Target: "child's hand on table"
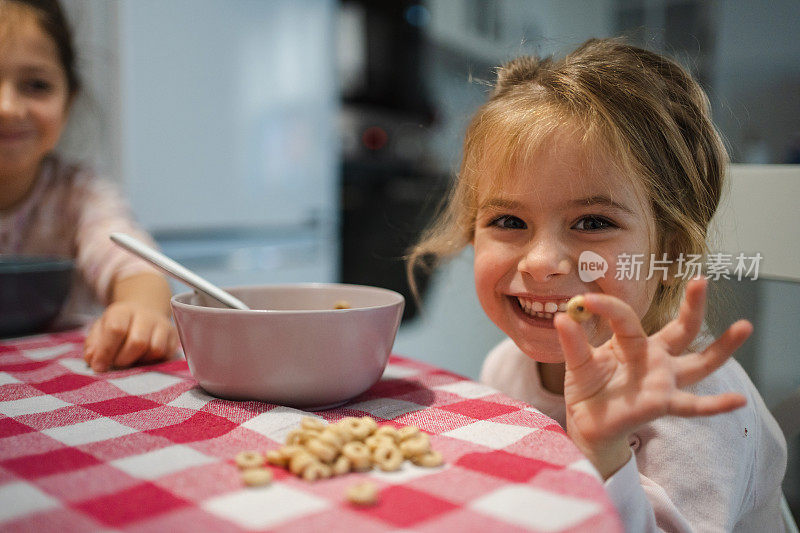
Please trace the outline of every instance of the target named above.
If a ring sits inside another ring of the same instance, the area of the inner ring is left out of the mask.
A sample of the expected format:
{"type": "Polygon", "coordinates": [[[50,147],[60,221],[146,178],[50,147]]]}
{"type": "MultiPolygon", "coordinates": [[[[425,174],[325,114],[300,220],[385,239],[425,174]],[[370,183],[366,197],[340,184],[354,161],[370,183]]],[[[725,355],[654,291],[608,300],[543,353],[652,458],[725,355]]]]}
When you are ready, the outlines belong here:
{"type": "Polygon", "coordinates": [[[169,301],[169,287],[160,275],[142,274],[117,282],[114,288],[114,302],[109,305],[99,319],[91,326],[85,342],[84,360],[94,371],[105,371],[110,369],[127,367],[137,362],[154,362],[165,358],[173,354],[177,348],[178,340],[177,333],[170,320],[169,301]]]}
{"type": "Polygon", "coordinates": [[[682,355],[699,333],[704,317],[706,282],[703,278],[689,281],[678,317],[649,337],[645,333],[637,316],[631,307],[615,297],[593,293],[585,295],[585,309],[609,320],[613,334],[610,340],[597,347],[590,346],[582,326],[563,313],[556,314],[555,323],[566,361],[564,393],[567,409],[567,433],[606,480],[631,458],[628,437],[637,427],[665,415],[689,417],[713,415],[733,410],[747,403],[741,394],[729,393],[712,396],[698,396],[680,389],[699,381],[721,366],[752,332],[752,325],[746,320],[738,321],[704,351],[682,355]]]}

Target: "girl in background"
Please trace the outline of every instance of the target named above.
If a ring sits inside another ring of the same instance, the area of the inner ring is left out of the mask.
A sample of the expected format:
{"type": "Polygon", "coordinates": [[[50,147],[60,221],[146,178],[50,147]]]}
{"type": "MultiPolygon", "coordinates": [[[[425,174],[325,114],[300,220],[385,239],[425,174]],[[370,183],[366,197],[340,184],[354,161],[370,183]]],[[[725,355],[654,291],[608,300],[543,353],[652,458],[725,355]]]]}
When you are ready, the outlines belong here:
{"type": "Polygon", "coordinates": [[[75,259],[79,276],[75,278],[65,314],[85,311],[93,300],[108,305],[100,318],[91,327],[86,340],[84,360],[96,371],[128,366],[138,361],[156,361],[171,355],[177,347],[177,334],[170,320],[170,289],[164,277],[144,262],[117,248],[108,238],[109,232],[120,231],[132,234],[152,245],[153,241],[133,222],[127,206],[110,183],[100,180],[87,168],[65,161],[53,152],[69,117],[70,108],[80,89],[71,34],[60,6],[56,0],[0,0],[0,253],[58,255],[75,259]]]}
{"type": "Polygon", "coordinates": [[[529,403],[559,422],[601,475],[629,531],[783,531],[779,506],[787,450],[783,436],[745,372],[730,356],[748,337],[753,327],[745,320],[734,323],[715,341],[704,330],[706,279],[681,276],[681,258],[706,252],[707,231],[722,192],[728,156],[711,121],[707,98],[697,83],[674,61],[617,40],[591,40],[561,60],[520,57],[501,67],[490,100],[474,115],[466,134],[462,164],[447,207],[409,255],[409,276],[417,266],[434,265],[473,244],[476,293],[487,316],[509,336],[487,356],[480,377],[485,383],[529,403]],[[565,314],[567,300],[582,294],[589,319],[580,324],[565,314]],[[662,268],[654,276],[647,263],[639,271],[626,269],[633,257],[656,258],[662,268]]]}

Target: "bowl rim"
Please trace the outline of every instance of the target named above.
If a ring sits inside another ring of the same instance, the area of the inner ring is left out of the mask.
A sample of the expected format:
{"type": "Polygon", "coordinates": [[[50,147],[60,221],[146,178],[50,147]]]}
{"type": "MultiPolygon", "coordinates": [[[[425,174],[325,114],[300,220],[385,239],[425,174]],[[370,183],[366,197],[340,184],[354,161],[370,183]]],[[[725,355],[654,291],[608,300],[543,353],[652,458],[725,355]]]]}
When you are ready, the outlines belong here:
{"type": "Polygon", "coordinates": [[[304,310],[260,309],[252,309],[246,310],[221,307],[212,307],[197,305],[179,301],[178,298],[185,297],[196,293],[196,291],[187,291],[173,295],[169,302],[174,306],[188,311],[214,313],[220,312],[242,314],[278,314],[283,315],[304,314],[341,313],[366,312],[377,309],[389,308],[405,302],[405,297],[397,291],[381,287],[357,284],[314,282],[303,282],[301,283],[285,283],[263,284],[222,287],[225,291],[234,291],[246,289],[265,288],[309,289],[328,288],[352,288],[383,292],[396,297],[396,301],[385,304],[346,309],[310,309],[304,310]]]}
{"type": "Polygon", "coordinates": [[[61,271],[73,269],[75,264],[74,260],[70,258],[62,256],[41,254],[0,254],[0,273],[17,273],[40,272],[61,271]]]}

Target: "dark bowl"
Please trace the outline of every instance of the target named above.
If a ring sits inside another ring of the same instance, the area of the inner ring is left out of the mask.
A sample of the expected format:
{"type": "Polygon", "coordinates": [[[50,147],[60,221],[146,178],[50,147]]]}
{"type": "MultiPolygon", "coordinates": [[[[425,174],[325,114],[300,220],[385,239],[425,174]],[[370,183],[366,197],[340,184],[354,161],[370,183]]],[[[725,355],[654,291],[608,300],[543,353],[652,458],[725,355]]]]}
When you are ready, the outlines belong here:
{"type": "Polygon", "coordinates": [[[0,337],[8,337],[43,331],[57,317],[69,293],[74,265],[72,260],[50,256],[14,255],[0,255],[0,337]]]}

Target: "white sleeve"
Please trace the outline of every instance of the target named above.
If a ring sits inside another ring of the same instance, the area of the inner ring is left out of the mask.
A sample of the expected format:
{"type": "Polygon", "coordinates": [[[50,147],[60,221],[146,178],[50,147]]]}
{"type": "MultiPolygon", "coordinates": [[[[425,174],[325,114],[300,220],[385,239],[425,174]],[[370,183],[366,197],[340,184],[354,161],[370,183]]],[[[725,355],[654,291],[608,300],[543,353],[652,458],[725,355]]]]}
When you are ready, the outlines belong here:
{"type": "Polygon", "coordinates": [[[114,282],[140,273],[152,273],[161,275],[159,271],[146,262],[115,245],[109,238],[110,233],[115,232],[127,233],[152,247],[158,247],[152,238],[135,222],[128,205],[114,185],[101,179],[92,179],[87,176],[79,182],[76,188],[81,208],[75,235],[77,249],[76,262],[86,281],[93,289],[98,299],[105,304],[109,303],[111,295],[111,288],[114,282]]]}
{"type": "Polygon", "coordinates": [[[665,530],[679,532],[692,532],[692,527],[680,513],[664,490],[659,486],[640,474],[638,470],[635,455],[633,454],[628,462],[605,482],[605,488],[620,514],[623,523],[627,532],[640,532],[645,533],[665,530]],[[657,525],[654,508],[661,510],[657,525]]]}
{"type": "Polygon", "coordinates": [[[691,388],[694,393],[713,394],[728,390],[740,390],[748,396],[748,404],[732,412],[708,417],[684,418],[670,416],[661,418],[637,430],[638,448],[630,461],[606,481],[607,490],[620,512],[627,531],[687,531],[720,532],[739,531],[743,525],[755,519],[762,524],[759,531],[776,531],[771,525],[778,515],[766,502],[780,487],[785,458],[780,436],[769,430],[769,413],[762,408],[754,390],[740,382],[732,370],[736,363],[731,363],[714,377],[691,388]],[[758,482],[767,476],[770,482],[758,482]]]}

